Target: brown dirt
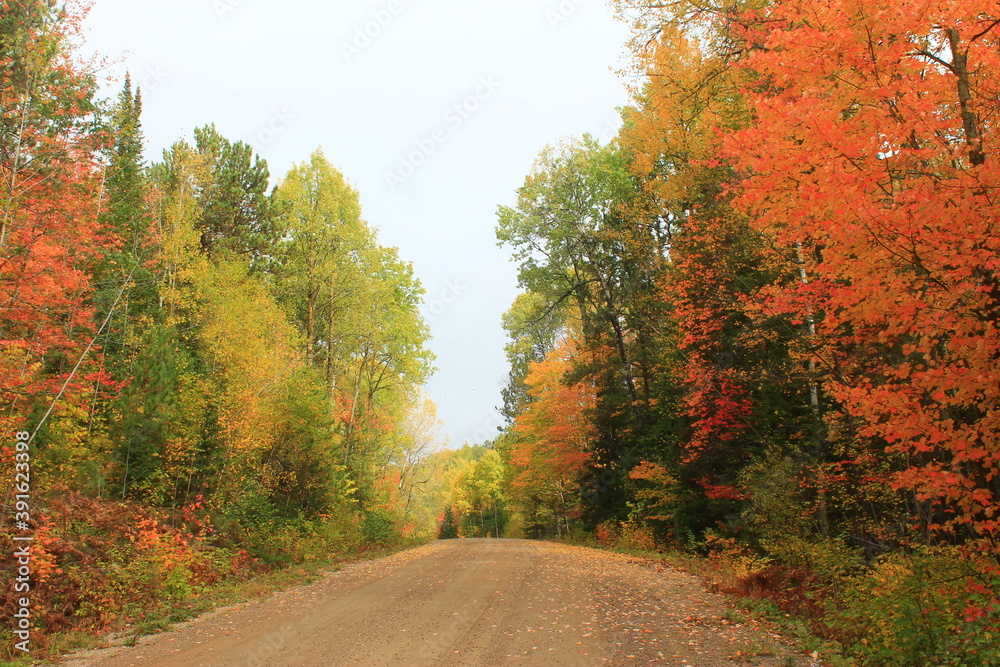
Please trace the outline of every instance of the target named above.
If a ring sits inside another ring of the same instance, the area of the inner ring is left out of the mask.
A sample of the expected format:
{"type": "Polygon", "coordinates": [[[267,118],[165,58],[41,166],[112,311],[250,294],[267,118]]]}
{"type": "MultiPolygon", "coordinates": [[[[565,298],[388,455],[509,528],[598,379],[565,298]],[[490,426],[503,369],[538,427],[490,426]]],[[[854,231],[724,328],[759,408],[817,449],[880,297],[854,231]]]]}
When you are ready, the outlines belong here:
{"type": "Polygon", "coordinates": [[[658,571],[640,559],[593,549],[530,541],[487,539],[461,539],[437,542],[377,560],[352,564],[311,584],[283,591],[262,600],[217,610],[166,633],[142,638],[132,647],[119,646],[73,654],[63,667],[204,666],[303,667],[317,665],[618,665],[659,664],[694,667],[725,665],[779,666],[809,662],[793,656],[781,639],[757,626],[734,622],[723,597],[707,592],[695,577],[674,570],[658,571]]]}

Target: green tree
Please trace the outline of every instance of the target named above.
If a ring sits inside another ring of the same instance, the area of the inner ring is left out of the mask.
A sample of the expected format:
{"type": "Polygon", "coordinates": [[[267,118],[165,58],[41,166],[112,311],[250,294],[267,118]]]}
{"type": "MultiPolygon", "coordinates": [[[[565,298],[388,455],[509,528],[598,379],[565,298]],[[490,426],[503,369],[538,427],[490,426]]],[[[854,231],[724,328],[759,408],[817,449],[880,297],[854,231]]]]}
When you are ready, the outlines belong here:
{"type": "Polygon", "coordinates": [[[512,422],[530,401],[525,381],[532,363],[543,361],[549,353],[555,349],[559,335],[565,327],[565,314],[561,309],[552,307],[538,292],[527,291],[518,295],[511,307],[503,316],[502,324],[510,340],[504,348],[510,368],[507,381],[502,390],[504,416],[512,422]]]}
{"type": "Polygon", "coordinates": [[[275,273],[280,298],[292,312],[304,334],[306,356],[310,364],[325,375],[327,392],[336,412],[343,440],[342,463],[350,469],[358,485],[357,497],[363,507],[377,507],[391,501],[387,479],[404,437],[406,406],[413,404],[413,389],[425,380],[430,370],[431,354],[423,347],[429,333],[418,312],[423,293],[410,265],[399,260],[397,249],[380,246],[375,235],[362,218],[358,194],[318,149],[308,162],[294,166],[276,188],[272,207],[283,239],[277,251],[281,261],[275,273]]]}
{"type": "Polygon", "coordinates": [[[369,250],[375,240],[361,218],[361,209],[357,191],[349,185],[343,175],[328,162],[321,149],[310,155],[310,161],[293,166],[273,192],[272,205],[278,230],[282,240],[278,250],[280,261],[277,276],[283,297],[294,309],[298,320],[304,324],[307,355],[311,362],[320,363],[319,349],[323,348],[328,378],[332,387],[338,351],[334,343],[339,312],[366,278],[360,271],[357,260],[369,250]]]}
{"type": "MultiPolygon", "coordinates": [[[[243,142],[233,142],[220,135],[213,123],[194,130],[194,150],[200,158],[201,168],[190,185],[199,207],[195,227],[198,231],[201,249],[212,258],[219,258],[228,255],[242,256],[256,270],[266,269],[270,264],[272,251],[277,238],[269,211],[268,189],[270,176],[266,161],[255,154],[251,146],[243,142]]],[[[167,160],[164,166],[170,170],[171,162],[167,160]]]]}
{"type": "Polygon", "coordinates": [[[519,283],[530,294],[508,315],[508,328],[528,337],[520,342],[517,337],[508,352],[515,354],[508,394],[515,403],[524,403],[523,375],[526,361],[542,349],[560,325],[571,324],[581,332],[587,361],[578,364],[575,373],[596,382],[600,389],[594,418],[601,436],[594,443],[588,498],[592,522],[622,513],[625,501],[623,485],[628,468],[638,461],[636,453],[647,446],[653,377],[652,367],[656,320],[656,282],[663,271],[668,235],[663,232],[660,220],[635,217],[632,211],[639,205],[637,187],[628,169],[630,155],[615,142],[603,145],[587,135],[582,140],[544,151],[518,193],[517,207],[500,207],[497,238],[514,249],[514,258],[520,262],[519,283]]]}
{"type": "Polygon", "coordinates": [[[219,135],[213,124],[195,130],[195,146],[199,153],[206,157],[210,172],[210,178],[201,194],[202,210],[199,223],[202,247],[211,255],[227,251],[248,256],[253,267],[258,267],[267,260],[276,237],[268,213],[269,200],[267,196],[270,175],[265,160],[254,154],[252,147],[243,142],[232,142],[219,135]]]}
{"type": "MultiPolygon", "coordinates": [[[[122,252],[133,258],[137,257],[148,232],[148,217],[145,198],[147,185],[145,174],[144,143],[141,122],[142,104],[140,91],[137,87],[133,93],[131,78],[127,75],[123,87],[111,112],[109,129],[112,135],[112,143],[107,152],[108,163],[106,168],[105,189],[107,196],[104,217],[123,239],[122,252]]],[[[125,265],[122,269],[127,270],[131,266],[125,265]]]]}
{"type": "Polygon", "coordinates": [[[481,535],[487,537],[498,537],[502,534],[505,516],[505,497],[504,488],[505,468],[502,460],[496,449],[490,448],[476,463],[466,481],[467,488],[466,493],[473,509],[479,518],[481,535]]]}
{"type": "Polygon", "coordinates": [[[441,521],[438,539],[453,539],[459,536],[457,524],[452,507],[449,505],[444,508],[443,517],[441,521]]]}

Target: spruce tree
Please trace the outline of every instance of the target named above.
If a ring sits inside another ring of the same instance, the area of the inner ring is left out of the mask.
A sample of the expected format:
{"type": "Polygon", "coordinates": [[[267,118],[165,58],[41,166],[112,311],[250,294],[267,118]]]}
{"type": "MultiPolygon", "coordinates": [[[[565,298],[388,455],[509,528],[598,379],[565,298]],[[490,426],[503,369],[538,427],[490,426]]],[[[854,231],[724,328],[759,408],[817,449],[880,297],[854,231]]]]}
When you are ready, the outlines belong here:
{"type": "Polygon", "coordinates": [[[458,537],[458,527],[454,515],[452,507],[450,505],[445,508],[444,515],[440,526],[439,539],[452,539],[458,537]]]}

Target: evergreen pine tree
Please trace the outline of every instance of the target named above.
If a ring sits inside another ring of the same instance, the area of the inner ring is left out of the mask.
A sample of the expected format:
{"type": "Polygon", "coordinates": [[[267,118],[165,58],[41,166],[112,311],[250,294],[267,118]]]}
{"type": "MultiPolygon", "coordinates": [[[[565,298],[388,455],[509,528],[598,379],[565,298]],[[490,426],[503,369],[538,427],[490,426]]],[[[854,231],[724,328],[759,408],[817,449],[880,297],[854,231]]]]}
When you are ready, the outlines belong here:
{"type": "Polygon", "coordinates": [[[440,526],[439,539],[452,539],[458,537],[458,527],[454,515],[452,507],[450,505],[445,508],[444,515],[440,526]]]}
{"type": "Polygon", "coordinates": [[[203,183],[199,199],[201,212],[198,223],[203,250],[215,259],[224,254],[237,254],[247,256],[255,269],[263,268],[276,239],[269,212],[269,199],[267,193],[270,176],[266,161],[254,153],[251,146],[243,142],[232,142],[219,134],[214,124],[194,129],[197,152],[205,158],[210,171],[209,182],[203,183]]]}

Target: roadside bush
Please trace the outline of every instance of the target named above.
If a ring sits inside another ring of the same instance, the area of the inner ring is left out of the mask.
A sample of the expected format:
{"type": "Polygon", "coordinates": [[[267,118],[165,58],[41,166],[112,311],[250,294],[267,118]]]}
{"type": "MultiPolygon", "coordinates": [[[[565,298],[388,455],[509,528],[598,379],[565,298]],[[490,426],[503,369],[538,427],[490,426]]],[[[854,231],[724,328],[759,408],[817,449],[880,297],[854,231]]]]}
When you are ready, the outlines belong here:
{"type": "MultiPolygon", "coordinates": [[[[200,498],[167,516],[133,504],[97,499],[77,494],[65,494],[38,504],[31,548],[32,588],[30,592],[32,620],[32,657],[42,659],[48,657],[55,637],[72,633],[95,634],[171,615],[173,610],[199,607],[198,599],[223,580],[244,579],[270,570],[273,566],[314,561],[356,550],[361,544],[361,528],[355,512],[349,510],[308,520],[255,521],[248,526],[230,523],[236,534],[225,535],[217,532],[200,498]]],[[[11,532],[0,532],[0,566],[6,572],[17,570],[11,559],[15,546],[11,532]]],[[[12,619],[20,594],[8,585],[0,595],[0,613],[12,619]]],[[[18,657],[14,652],[10,626],[0,628],[0,661],[18,657]]],[[[386,541],[387,517],[375,517],[367,529],[386,541]]]]}
{"type": "Polygon", "coordinates": [[[768,540],[761,543],[762,548],[773,559],[791,568],[805,570],[814,574],[821,580],[837,588],[844,579],[853,575],[862,570],[864,565],[862,549],[851,547],[839,539],[817,537],[810,539],[803,539],[789,536],[783,539],[768,540]]]}
{"type": "Polygon", "coordinates": [[[586,546],[595,546],[595,538],[593,534],[577,522],[571,525],[568,539],[571,544],[586,546]]]}
{"type": "Polygon", "coordinates": [[[972,666],[1000,665],[1000,568],[996,563],[965,548],[946,546],[922,549],[912,554],[895,554],[882,558],[871,570],[848,581],[841,609],[831,609],[829,622],[839,633],[848,650],[866,665],[889,666],[917,665],[972,666]]]}
{"type": "Polygon", "coordinates": [[[301,562],[299,551],[299,530],[293,521],[274,520],[270,523],[255,526],[245,534],[245,549],[268,566],[282,566],[294,563],[301,562]]]}
{"type": "Polygon", "coordinates": [[[620,524],[616,521],[605,521],[597,525],[595,532],[596,538],[600,546],[606,549],[612,549],[616,548],[620,537],[620,524]]]}
{"type": "Polygon", "coordinates": [[[341,554],[356,550],[361,546],[358,518],[351,512],[343,512],[331,516],[300,522],[298,546],[299,562],[321,560],[333,554],[341,554]]]}
{"type": "MultiPolygon", "coordinates": [[[[40,505],[34,514],[38,521],[31,548],[33,585],[30,593],[33,631],[31,639],[34,657],[44,657],[54,634],[71,630],[98,632],[129,623],[170,604],[199,597],[203,588],[246,567],[249,563],[241,554],[209,545],[203,538],[169,525],[164,518],[133,505],[90,498],[75,494],[67,494],[40,505]]],[[[9,585],[0,596],[0,608],[11,619],[19,594],[9,585]]],[[[11,658],[12,643],[9,627],[0,630],[0,657],[11,658]]],[[[0,545],[7,561],[15,548],[11,533],[1,533],[0,545]]]]}
{"type": "Polygon", "coordinates": [[[702,547],[707,552],[709,561],[720,573],[725,575],[724,580],[720,584],[723,588],[738,590],[741,586],[741,581],[762,573],[772,565],[773,559],[760,555],[748,545],[732,537],[721,535],[711,530],[706,530],[702,547]]]}
{"type": "Polygon", "coordinates": [[[526,537],[524,516],[519,512],[513,512],[508,515],[506,524],[504,525],[503,536],[507,538],[522,539],[526,537]]]}
{"type": "Polygon", "coordinates": [[[364,513],[361,520],[361,532],[362,542],[367,545],[387,546],[397,541],[399,532],[396,530],[394,517],[389,510],[379,508],[368,510],[364,513]]]}
{"type": "Polygon", "coordinates": [[[637,522],[628,521],[621,524],[617,544],[618,548],[629,551],[653,552],[657,550],[657,543],[654,537],[653,530],[649,527],[637,522]]]}
{"type": "Polygon", "coordinates": [[[596,540],[601,547],[608,549],[618,549],[628,551],[634,551],[653,552],[657,551],[658,547],[652,528],[638,521],[627,521],[623,522],[611,521],[605,521],[597,526],[595,533],[596,540]]]}

